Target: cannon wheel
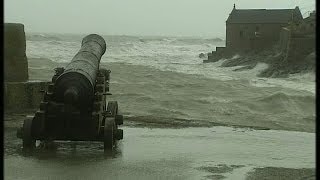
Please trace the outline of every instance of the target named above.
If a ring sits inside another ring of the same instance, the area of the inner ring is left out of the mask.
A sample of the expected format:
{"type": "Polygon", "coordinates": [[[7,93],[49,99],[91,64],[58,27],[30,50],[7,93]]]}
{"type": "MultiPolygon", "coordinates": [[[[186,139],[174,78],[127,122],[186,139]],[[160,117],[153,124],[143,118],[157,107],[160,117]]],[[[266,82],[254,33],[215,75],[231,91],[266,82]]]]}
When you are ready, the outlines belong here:
{"type": "Polygon", "coordinates": [[[114,135],[115,130],[114,127],[115,121],[114,123],[114,118],[107,117],[105,120],[104,129],[104,149],[105,153],[107,151],[112,151],[114,147],[115,143],[114,138],[115,140],[114,135]]]}
{"type": "Polygon", "coordinates": [[[108,112],[111,114],[108,116],[113,117],[115,118],[118,113],[118,105],[117,101],[109,101],[107,105],[107,112],[108,112]]]}
{"type": "Polygon", "coordinates": [[[23,139],[22,137],[23,145],[23,149],[27,149],[31,150],[35,148],[36,146],[36,140],[32,138],[32,128],[33,118],[29,118],[25,120],[24,119],[23,130],[23,139]]]}
{"type": "Polygon", "coordinates": [[[118,105],[117,101],[109,101],[107,107],[107,112],[110,114],[107,116],[112,117],[116,120],[115,121],[116,127],[114,128],[118,129],[118,125],[124,124],[123,123],[123,116],[121,115],[118,115],[118,105]],[[120,118],[118,117],[120,116],[120,118]]]}
{"type": "Polygon", "coordinates": [[[115,118],[118,112],[118,106],[117,101],[109,101],[107,107],[107,112],[109,113],[105,119],[104,130],[104,150],[107,151],[113,150],[114,146],[115,148],[116,141],[116,137],[115,135],[117,128],[115,121],[115,118]]]}

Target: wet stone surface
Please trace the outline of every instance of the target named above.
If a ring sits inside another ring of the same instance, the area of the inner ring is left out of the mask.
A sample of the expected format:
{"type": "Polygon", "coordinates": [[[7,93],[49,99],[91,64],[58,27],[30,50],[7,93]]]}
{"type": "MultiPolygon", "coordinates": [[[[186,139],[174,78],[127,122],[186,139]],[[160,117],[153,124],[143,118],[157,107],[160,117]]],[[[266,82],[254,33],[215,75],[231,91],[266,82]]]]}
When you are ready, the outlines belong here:
{"type": "Polygon", "coordinates": [[[32,154],[23,154],[21,148],[21,140],[15,137],[18,123],[5,122],[5,147],[4,166],[5,179],[133,179],[250,179],[260,179],[264,177],[271,179],[286,179],[283,173],[284,168],[288,174],[296,174],[289,179],[308,177],[314,178],[315,166],[315,134],[289,131],[261,130],[237,129],[229,127],[195,128],[185,128],[177,129],[124,127],[124,139],[120,141],[114,153],[103,154],[103,144],[98,142],[56,142],[57,149],[37,151],[32,154]],[[264,167],[275,167],[270,169],[264,167]]]}

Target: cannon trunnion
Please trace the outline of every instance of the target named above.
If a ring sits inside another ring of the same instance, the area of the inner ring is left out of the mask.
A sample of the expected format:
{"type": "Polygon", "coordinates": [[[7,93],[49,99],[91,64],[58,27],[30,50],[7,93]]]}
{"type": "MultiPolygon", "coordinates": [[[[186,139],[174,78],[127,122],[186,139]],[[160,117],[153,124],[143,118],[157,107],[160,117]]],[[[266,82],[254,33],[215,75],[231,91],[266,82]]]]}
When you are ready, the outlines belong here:
{"type": "Polygon", "coordinates": [[[17,131],[17,136],[22,139],[23,145],[23,149],[34,149],[36,146],[36,140],[40,140],[40,145],[56,140],[79,141],[99,141],[103,142],[105,151],[113,150],[117,140],[123,139],[123,131],[117,127],[123,123],[123,116],[118,114],[118,106],[117,101],[106,101],[106,96],[110,95],[109,90],[110,70],[107,70],[99,68],[101,58],[106,50],[106,44],[104,40],[101,36],[95,34],[91,34],[83,38],[81,48],[68,65],[64,68],[56,68],[52,80],[44,94],[43,100],[40,104],[40,107],[33,117],[27,118],[24,122],[22,127],[17,131]]]}

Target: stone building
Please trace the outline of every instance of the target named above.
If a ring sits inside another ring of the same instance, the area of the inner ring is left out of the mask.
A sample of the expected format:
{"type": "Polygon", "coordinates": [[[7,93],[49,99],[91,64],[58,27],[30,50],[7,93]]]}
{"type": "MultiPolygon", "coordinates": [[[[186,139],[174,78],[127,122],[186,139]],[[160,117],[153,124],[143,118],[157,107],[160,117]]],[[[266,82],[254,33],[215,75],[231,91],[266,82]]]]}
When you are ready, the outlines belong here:
{"type": "Polygon", "coordinates": [[[298,36],[299,34],[304,35],[309,35],[313,36],[315,35],[316,21],[316,16],[315,18],[316,11],[314,11],[310,13],[308,17],[305,18],[297,24],[294,24],[294,33],[298,36]]]}
{"type": "MultiPolygon", "coordinates": [[[[316,23],[315,10],[309,16],[303,19],[297,23],[292,23],[288,26],[283,28],[280,35],[280,42],[279,40],[280,49],[285,55],[284,61],[289,64],[293,64],[298,67],[302,67],[308,65],[312,67],[312,64],[315,68],[315,53],[316,39],[315,41],[316,33],[316,29],[315,25],[316,23]]],[[[305,69],[308,67],[304,68],[305,69]]]]}
{"type": "Polygon", "coordinates": [[[303,21],[303,17],[298,6],[293,9],[236,9],[235,4],[226,21],[226,43],[225,47],[216,47],[216,51],[212,51],[211,53],[208,53],[208,59],[203,61],[204,63],[209,62],[213,62],[217,61],[222,58],[229,58],[236,54],[241,54],[254,51],[259,51],[272,46],[279,43],[280,38],[281,34],[287,35],[289,39],[289,35],[287,33],[283,33],[284,27],[288,27],[290,25],[299,25],[303,21]]]}
{"type": "Polygon", "coordinates": [[[226,47],[228,50],[237,51],[243,52],[253,50],[259,50],[264,48],[269,47],[276,43],[279,39],[281,28],[287,26],[290,22],[297,23],[303,19],[302,15],[298,7],[291,9],[236,9],[235,4],[226,22],[226,47]]]}

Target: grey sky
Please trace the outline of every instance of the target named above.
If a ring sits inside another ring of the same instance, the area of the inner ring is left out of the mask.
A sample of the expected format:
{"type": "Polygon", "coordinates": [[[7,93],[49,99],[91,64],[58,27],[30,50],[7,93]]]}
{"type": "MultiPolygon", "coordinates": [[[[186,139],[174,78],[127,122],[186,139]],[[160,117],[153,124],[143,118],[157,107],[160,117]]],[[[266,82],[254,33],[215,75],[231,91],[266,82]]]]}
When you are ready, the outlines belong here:
{"type": "Polygon", "coordinates": [[[225,37],[225,22],[235,2],[237,8],[241,9],[258,8],[265,8],[269,9],[276,8],[293,8],[298,4],[303,14],[307,14],[306,12],[315,9],[315,0],[214,0],[5,0],[4,5],[4,14],[5,22],[19,22],[25,24],[25,32],[45,32],[68,33],[95,33],[117,35],[161,35],[184,36],[200,36],[221,37],[225,37]]]}

